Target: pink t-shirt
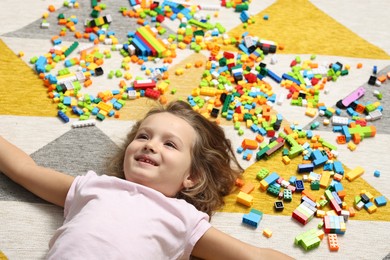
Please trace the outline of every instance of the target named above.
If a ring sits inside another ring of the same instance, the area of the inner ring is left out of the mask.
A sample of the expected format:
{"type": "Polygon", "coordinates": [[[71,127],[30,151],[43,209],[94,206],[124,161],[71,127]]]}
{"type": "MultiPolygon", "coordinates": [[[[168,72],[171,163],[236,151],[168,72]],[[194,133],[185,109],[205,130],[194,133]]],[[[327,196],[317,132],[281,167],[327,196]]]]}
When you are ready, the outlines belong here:
{"type": "Polygon", "coordinates": [[[104,175],[100,177],[90,170],[86,175],[76,177],[68,193],[64,208],[65,223],[56,231],[49,244],[50,249],[48,255],[49,259],[155,259],[188,259],[196,242],[210,227],[208,215],[199,211],[192,205],[183,200],[167,197],[159,192],[144,186],[114,177],[104,175]]]}

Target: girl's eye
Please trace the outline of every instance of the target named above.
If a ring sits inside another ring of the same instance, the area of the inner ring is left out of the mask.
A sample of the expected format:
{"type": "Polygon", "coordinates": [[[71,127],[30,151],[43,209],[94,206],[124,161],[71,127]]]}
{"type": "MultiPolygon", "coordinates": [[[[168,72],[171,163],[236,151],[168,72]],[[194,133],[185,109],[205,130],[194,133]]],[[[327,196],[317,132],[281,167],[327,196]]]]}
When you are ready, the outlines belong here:
{"type": "Polygon", "coordinates": [[[166,142],[165,145],[172,148],[177,149],[176,145],[174,144],[176,143],[170,142],[166,142]]]}
{"type": "Polygon", "coordinates": [[[145,134],[141,134],[143,133],[139,134],[135,137],[138,139],[148,139],[148,136],[145,134]]]}

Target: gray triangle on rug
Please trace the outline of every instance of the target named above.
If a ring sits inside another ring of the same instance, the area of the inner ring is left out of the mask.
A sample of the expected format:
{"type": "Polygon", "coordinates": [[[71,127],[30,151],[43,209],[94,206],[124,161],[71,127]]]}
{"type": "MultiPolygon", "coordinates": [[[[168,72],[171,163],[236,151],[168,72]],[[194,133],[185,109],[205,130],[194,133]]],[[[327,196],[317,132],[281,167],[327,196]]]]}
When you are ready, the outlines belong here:
{"type": "MultiPolygon", "coordinates": [[[[48,167],[73,176],[84,175],[91,169],[100,175],[106,173],[106,161],[118,152],[119,148],[111,139],[96,126],[91,127],[75,128],[70,130],[61,136],[34,152],[31,156],[36,163],[44,167],[48,167]]],[[[3,174],[0,174],[0,200],[5,201],[19,201],[37,203],[45,203],[44,201],[11,180],[3,174]]]]}

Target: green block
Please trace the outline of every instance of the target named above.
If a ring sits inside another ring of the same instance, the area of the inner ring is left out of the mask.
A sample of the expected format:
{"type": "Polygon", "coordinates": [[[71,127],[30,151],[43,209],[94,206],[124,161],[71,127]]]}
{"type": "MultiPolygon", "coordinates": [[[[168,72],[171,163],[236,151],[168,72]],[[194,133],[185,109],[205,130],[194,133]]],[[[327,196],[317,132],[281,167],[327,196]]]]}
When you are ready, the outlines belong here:
{"type": "Polygon", "coordinates": [[[256,178],[256,179],[260,180],[260,181],[267,177],[269,173],[269,170],[265,168],[263,168],[257,173],[256,178]]]}
{"type": "Polygon", "coordinates": [[[286,201],[292,201],[292,191],[287,189],[284,189],[283,194],[283,200],[286,201]]]}
{"type": "Polygon", "coordinates": [[[319,190],[320,188],[320,182],[316,180],[317,181],[312,181],[310,185],[311,189],[314,190],[319,190]]]}
{"type": "Polygon", "coordinates": [[[268,193],[274,196],[278,196],[281,188],[279,188],[281,187],[273,184],[271,184],[267,189],[267,193],[268,193]]]}

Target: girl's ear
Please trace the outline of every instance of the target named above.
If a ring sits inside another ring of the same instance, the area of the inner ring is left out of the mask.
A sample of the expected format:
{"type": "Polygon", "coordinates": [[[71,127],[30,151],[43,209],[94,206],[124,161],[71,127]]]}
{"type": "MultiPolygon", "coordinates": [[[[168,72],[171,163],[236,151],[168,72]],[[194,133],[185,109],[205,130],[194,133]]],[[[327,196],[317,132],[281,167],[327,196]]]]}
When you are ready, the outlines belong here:
{"type": "Polygon", "coordinates": [[[184,189],[185,188],[187,189],[192,187],[196,185],[197,182],[193,179],[191,175],[189,175],[183,182],[184,189]]]}

